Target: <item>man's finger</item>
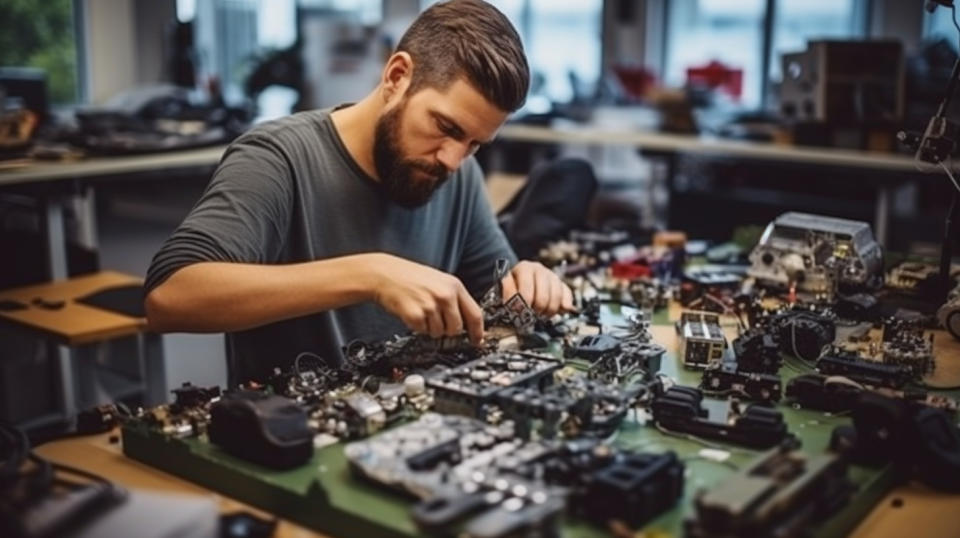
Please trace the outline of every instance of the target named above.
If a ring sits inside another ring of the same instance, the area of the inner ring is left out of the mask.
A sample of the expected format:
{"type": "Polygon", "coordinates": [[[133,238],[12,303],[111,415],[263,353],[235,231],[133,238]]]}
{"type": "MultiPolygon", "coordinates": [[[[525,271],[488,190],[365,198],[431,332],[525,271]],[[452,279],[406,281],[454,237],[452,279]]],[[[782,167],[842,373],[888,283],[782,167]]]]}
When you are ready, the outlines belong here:
{"type": "Polygon", "coordinates": [[[512,273],[508,273],[501,281],[502,295],[502,301],[508,301],[511,297],[517,293],[517,285],[514,277],[512,273]]]}
{"type": "Polygon", "coordinates": [[[448,336],[453,336],[458,335],[462,332],[464,327],[457,301],[446,301],[440,306],[441,314],[444,325],[444,334],[448,336]]]}
{"type": "Polygon", "coordinates": [[[432,309],[427,312],[426,319],[428,330],[428,334],[433,338],[441,338],[444,334],[444,321],[438,309],[432,309]]]}
{"type": "Polygon", "coordinates": [[[550,284],[550,296],[547,309],[547,314],[551,317],[560,311],[563,298],[563,291],[564,285],[557,276],[552,273],[548,273],[550,284]]]}
{"type": "Polygon", "coordinates": [[[483,341],[484,330],[483,315],[483,311],[462,285],[458,294],[458,301],[461,320],[467,331],[470,339],[474,345],[480,345],[483,341]]]}
{"type": "Polygon", "coordinates": [[[569,312],[574,311],[573,298],[573,293],[569,286],[562,282],[562,288],[563,296],[561,304],[563,310],[569,312]]]}
{"type": "Polygon", "coordinates": [[[535,278],[532,270],[522,264],[517,266],[513,273],[514,278],[517,284],[517,290],[529,306],[533,306],[535,297],[535,278]]]}
{"type": "Polygon", "coordinates": [[[544,313],[548,311],[552,290],[552,275],[549,271],[533,269],[535,285],[534,298],[531,306],[539,313],[544,313]]]}

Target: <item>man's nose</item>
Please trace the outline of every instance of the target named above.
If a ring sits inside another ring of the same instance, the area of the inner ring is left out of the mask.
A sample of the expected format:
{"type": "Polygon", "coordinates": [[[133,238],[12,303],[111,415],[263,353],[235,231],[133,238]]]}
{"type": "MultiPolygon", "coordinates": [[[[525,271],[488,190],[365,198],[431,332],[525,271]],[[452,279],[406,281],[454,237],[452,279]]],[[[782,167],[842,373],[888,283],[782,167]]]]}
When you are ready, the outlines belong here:
{"type": "Polygon", "coordinates": [[[444,141],[439,148],[437,155],[437,160],[446,167],[449,172],[455,171],[469,154],[470,150],[469,144],[450,139],[444,141]]]}

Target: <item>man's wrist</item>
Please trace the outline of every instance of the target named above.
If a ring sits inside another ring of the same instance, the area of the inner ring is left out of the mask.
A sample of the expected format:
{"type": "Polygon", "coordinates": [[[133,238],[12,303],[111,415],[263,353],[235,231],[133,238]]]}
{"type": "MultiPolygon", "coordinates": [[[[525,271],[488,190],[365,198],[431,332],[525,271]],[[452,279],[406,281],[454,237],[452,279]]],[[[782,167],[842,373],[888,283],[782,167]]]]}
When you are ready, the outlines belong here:
{"type": "Polygon", "coordinates": [[[382,285],[384,275],[383,270],[388,262],[389,255],[376,252],[352,255],[344,258],[345,264],[343,268],[342,277],[351,291],[351,295],[355,295],[360,301],[378,301],[378,291],[382,285]]]}

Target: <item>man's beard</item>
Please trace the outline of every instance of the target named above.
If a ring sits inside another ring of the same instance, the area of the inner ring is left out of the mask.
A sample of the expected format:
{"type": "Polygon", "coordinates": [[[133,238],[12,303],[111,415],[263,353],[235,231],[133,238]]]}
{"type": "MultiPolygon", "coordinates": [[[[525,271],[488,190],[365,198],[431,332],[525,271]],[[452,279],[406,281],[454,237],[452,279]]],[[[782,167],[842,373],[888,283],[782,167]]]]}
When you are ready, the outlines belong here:
{"type": "Polygon", "coordinates": [[[427,203],[438,188],[449,179],[449,171],[440,163],[433,164],[415,159],[407,159],[402,156],[399,140],[399,129],[405,104],[401,103],[378,119],[376,126],[373,153],[375,168],[384,191],[390,200],[404,208],[417,208],[427,203]]]}

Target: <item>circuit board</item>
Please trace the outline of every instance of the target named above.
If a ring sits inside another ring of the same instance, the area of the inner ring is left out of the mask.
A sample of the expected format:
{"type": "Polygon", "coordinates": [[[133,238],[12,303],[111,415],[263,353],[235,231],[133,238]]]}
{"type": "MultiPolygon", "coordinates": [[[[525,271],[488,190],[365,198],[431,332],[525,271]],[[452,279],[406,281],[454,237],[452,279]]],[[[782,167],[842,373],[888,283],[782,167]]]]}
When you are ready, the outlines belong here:
{"type": "MultiPolygon", "coordinates": [[[[289,470],[272,470],[229,455],[209,442],[205,436],[173,438],[135,421],[123,427],[123,450],[127,456],[253,505],[310,528],[334,536],[418,536],[422,534],[411,518],[410,507],[418,499],[385,489],[356,476],[351,470],[344,452],[345,443],[335,443],[316,450],[308,463],[289,470]]],[[[713,487],[752,460],[762,452],[719,442],[709,442],[659,430],[646,423],[650,418],[632,410],[611,439],[613,446],[651,453],[674,451],[685,466],[685,485],[680,503],[645,524],[644,530],[675,536],[683,536],[684,520],[692,515],[692,501],[699,490],[713,487]]],[[[841,536],[847,534],[873,507],[895,482],[892,470],[851,466],[847,477],[857,490],[847,505],[816,529],[817,536],[841,536]]],[[[781,403],[775,407],[781,411],[790,431],[800,440],[804,453],[817,454],[826,451],[834,426],[848,423],[850,418],[797,408],[781,403]]],[[[701,372],[684,369],[675,354],[667,352],[660,363],[660,371],[683,384],[696,386],[700,379],[701,372]]],[[[560,527],[564,536],[607,536],[611,531],[568,515],[560,527]]],[[[706,399],[703,407],[719,414],[729,402],[722,399],[706,399]]],[[[619,306],[604,306],[602,316],[610,320],[621,319],[619,306]]],[[[666,315],[654,317],[654,334],[664,334],[666,315]]],[[[784,381],[805,372],[795,367],[780,370],[784,381]]]]}

